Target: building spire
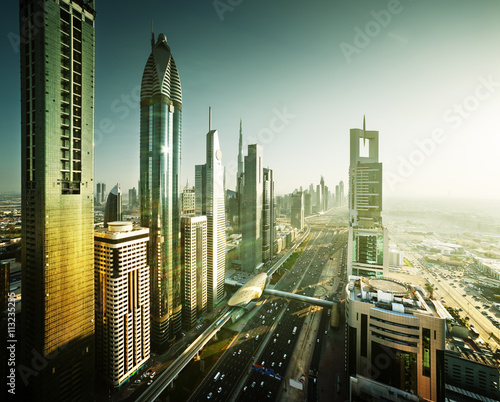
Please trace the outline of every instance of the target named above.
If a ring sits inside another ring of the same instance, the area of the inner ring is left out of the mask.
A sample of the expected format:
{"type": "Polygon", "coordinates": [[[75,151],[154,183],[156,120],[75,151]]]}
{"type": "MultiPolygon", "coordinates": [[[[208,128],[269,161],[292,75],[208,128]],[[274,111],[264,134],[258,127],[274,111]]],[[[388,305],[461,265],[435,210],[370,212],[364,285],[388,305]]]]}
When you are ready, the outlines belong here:
{"type": "Polygon", "coordinates": [[[243,149],[242,130],[242,121],[240,118],[240,122],[239,141],[239,146],[238,161],[238,165],[237,180],[243,173],[243,149]]]}
{"type": "Polygon", "coordinates": [[[153,50],[155,43],[155,39],[153,25],[153,18],[151,21],[151,44],[153,50]]]}
{"type": "Polygon", "coordinates": [[[212,115],[211,108],[209,105],[209,133],[211,130],[211,125],[212,115]]]}

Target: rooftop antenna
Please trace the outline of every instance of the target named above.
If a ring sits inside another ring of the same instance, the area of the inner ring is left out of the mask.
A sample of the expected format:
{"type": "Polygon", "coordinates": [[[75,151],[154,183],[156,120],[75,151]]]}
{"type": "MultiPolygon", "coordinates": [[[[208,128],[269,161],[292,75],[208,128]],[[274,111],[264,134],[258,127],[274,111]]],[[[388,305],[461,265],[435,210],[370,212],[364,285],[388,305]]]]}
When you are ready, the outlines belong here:
{"type": "Polygon", "coordinates": [[[151,21],[151,43],[153,49],[155,44],[155,39],[153,27],[153,18],[151,21]]]}
{"type": "Polygon", "coordinates": [[[209,131],[211,131],[211,124],[212,116],[211,107],[209,107],[209,131]]]}

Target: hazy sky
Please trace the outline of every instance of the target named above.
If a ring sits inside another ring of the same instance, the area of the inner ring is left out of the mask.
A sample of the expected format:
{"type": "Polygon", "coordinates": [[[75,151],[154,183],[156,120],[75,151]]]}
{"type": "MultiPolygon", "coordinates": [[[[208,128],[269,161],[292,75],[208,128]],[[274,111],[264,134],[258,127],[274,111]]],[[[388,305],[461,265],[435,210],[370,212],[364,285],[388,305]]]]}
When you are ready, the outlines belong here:
{"type": "MultiPolygon", "coordinates": [[[[213,127],[219,130],[224,163],[227,167],[227,188],[233,188],[238,146],[239,118],[243,120],[245,143],[261,143],[264,148],[264,164],[274,169],[277,193],[284,193],[313,182],[316,186],[322,174],[330,189],[348,176],[350,128],[360,128],[365,114],[367,129],[380,131],[380,159],[384,167],[384,196],[403,196],[500,198],[500,28],[498,22],[500,2],[493,0],[376,1],[372,0],[293,1],[231,0],[209,1],[96,1],[95,181],[105,181],[109,189],[118,181],[124,191],[136,185],[139,175],[139,104],[137,96],[144,67],[150,53],[151,19],[154,18],[154,32],[166,35],[180,74],[183,95],[182,182],[194,183],[194,165],[205,163],[205,135],[208,129],[208,106],[213,110],[213,127]]],[[[1,16],[1,122],[0,191],[20,191],[20,94],[19,53],[15,43],[18,32],[18,1],[9,0],[1,16]]]]}

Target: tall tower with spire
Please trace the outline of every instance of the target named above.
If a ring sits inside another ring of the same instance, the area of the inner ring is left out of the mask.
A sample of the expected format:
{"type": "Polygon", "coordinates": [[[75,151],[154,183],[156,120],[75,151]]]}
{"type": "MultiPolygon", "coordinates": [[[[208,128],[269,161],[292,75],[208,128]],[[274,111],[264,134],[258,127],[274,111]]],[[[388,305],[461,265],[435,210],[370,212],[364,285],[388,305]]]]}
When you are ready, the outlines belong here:
{"type": "Polygon", "coordinates": [[[238,208],[238,227],[241,231],[242,219],[242,199],[244,169],[243,146],[242,124],[242,120],[240,118],[239,144],[238,161],[238,167],[236,181],[236,188],[238,208]]]}
{"type": "Polygon", "coordinates": [[[140,110],[140,208],[141,226],[150,228],[150,240],[148,244],[148,263],[151,274],[151,340],[153,349],[159,351],[164,350],[169,342],[181,328],[181,305],[180,240],[180,199],[179,194],[182,96],[181,85],[178,71],[165,35],[160,33],[156,42],[152,33],[152,50],[145,67],[142,79],[140,110]]]}
{"type": "Polygon", "coordinates": [[[224,184],[224,167],[222,163],[222,154],[217,130],[212,130],[211,123],[211,113],[209,113],[209,130],[206,136],[206,164],[195,166],[196,181],[195,185],[196,201],[196,211],[198,215],[205,215],[207,220],[207,304],[209,309],[213,308],[223,299],[224,293],[225,258],[225,207],[224,184]]]}
{"type": "Polygon", "coordinates": [[[381,215],[382,207],[382,164],[378,160],[379,146],[379,131],[366,131],[365,117],[363,120],[363,129],[350,129],[350,136],[349,198],[349,231],[347,269],[347,275],[359,275],[368,277],[386,275],[389,269],[388,236],[387,229],[383,228],[381,215]],[[368,142],[368,154],[361,154],[361,138],[364,143],[368,142]]]}

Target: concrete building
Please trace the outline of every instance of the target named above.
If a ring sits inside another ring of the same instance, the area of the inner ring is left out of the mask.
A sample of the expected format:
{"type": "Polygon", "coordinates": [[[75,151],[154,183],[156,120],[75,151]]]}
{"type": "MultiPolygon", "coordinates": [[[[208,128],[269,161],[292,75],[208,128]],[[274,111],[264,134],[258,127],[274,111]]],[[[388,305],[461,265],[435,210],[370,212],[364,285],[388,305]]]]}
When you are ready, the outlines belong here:
{"type": "MultiPolygon", "coordinates": [[[[18,329],[23,332],[23,349],[19,351],[17,369],[29,373],[25,378],[22,400],[39,401],[72,400],[94,400],[94,215],[94,64],[95,34],[94,27],[95,11],[93,1],[59,0],[21,0],[20,4],[19,23],[20,28],[21,120],[22,258],[22,316],[18,329]],[[44,363],[33,368],[35,351],[44,363]],[[44,22],[33,25],[33,20],[44,22]]],[[[17,383],[21,389],[23,381],[17,383]]]]}
{"type": "Polygon", "coordinates": [[[316,190],[316,213],[319,213],[323,211],[322,208],[322,194],[320,185],[317,185],[316,190]]]}
{"type": "Polygon", "coordinates": [[[262,267],[263,263],[262,253],[263,247],[262,231],[263,225],[262,221],[263,211],[264,182],[263,173],[263,151],[261,146],[257,144],[248,145],[248,154],[245,158],[242,210],[242,243],[241,247],[242,269],[246,272],[256,272],[262,267]]]}
{"type": "Polygon", "coordinates": [[[339,188],[340,192],[339,197],[340,195],[339,201],[339,205],[337,205],[341,207],[345,205],[345,198],[344,189],[344,185],[343,181],[340,181],[339,184],[339,188]]]}
{"type": "Polygon", "coordinates": [[[182,190],[181,195],[181,215],[194,215],[195,213],[195,189],[194,187],[190,187],[189,188],[188,183],[185,188],[182,190]]]}
{"type": "Polygon", "coordinates": [[[137,370],[146,363],[150,356],[150,285],[149,268],[147,264],[147,244],[149,237],[149,228],[133,228],[132,222],[108,222],[108,228],[96,230],[94,234],[95,258],[95,276],[96,372],[109,384],[118,388],[137,370]]]}
{"type": "Polygon", "coordinates": [[[446,328],[445,311],[439,301],[425,300],[421,291],[411,285],[387,278],[374,278],[368,279],[357,276],[349,276],[346,290],[347,355],[348,376],[361,375],[406,392],[434,401],[444,401],[444,374],[445,366],[444,359],[446,328]]]}
{"type": "Polygon", "coordinates": [[[114,222],[122,220],[122,193],[119,184],[116,184],[110,192],[107,198],[104,214],[104,227],[106,227],[108,222],[114,222]]]}
{"type": "Polygon", "coordinates": [[[224,298],[225,263],[226,253],[225,224],[225,204],[224,181],[224,168],[222,164],[222,154],[217,130],[212,130],[209,123],[209,131],[206,137],[206,164],[195,166],[195,192],[196,204],[195,209],[197,215],[203,215],[207,217],[207,282],[208,308],[211,309],[224,298]]]}
{"type": "Polygon", "coordinates": [[[242,130],[242,122],[240,118],[239,144],[238,153],[238,164],[236,180],[237,206],[238,204],[238,218],[237,227],[241,232],[242,222],[242,218],[243,210],[242,212],[243,198],[244,169],[243,145],[242,130]]]}
{"type": "Polygon", "coordinates": [[[403,265],[404,261],[404,257],[402,251],[396,246],[398,245],[390,245],[389,248],[389,266],[392,267],[400,267],[403,265]]]}
{"type": "Polygon", "coordinates": [[[169,343],[181,329],[182,306],[181,301],[181,280],[179,251],[180,247],[180,196],[179,192],[182,98],[181,84],[178,71],[165,35],[161,33],[155,43],[154,34],[151,42],[152,50],[145,67],[141,85],[140,118],[140,210],[141,226],[150,228],[150,240],[148,246],[148,263],[152,277],[151,296],[151,337],[153,350],[164,351],[169,343]]]}
{"type": "Polygon", "coordinates": [[[299,231],[303,229],[304,225],[304,194],[301,192],[296,192],[291,195],[291,226],[298,229],[299,231]]]}
{"type": "Polygon", "coordinates": [[[389,268],[388,237],[387,229],[383,228],[381,215],[382,207],[382,165],[378,160],[378,131],[365,131],[365,122],[363,122],[363,129],[350,129],[349,206],[349,232],[347,266],[347,275],[376,276],[387,275],[389,268]],[[364,149],[368,141],[368,149],[364,149]]]}
{"type": "Polygon", "coordinates": [[[481,352],[472,340],[468,339],[463,340],[455,337],[452,341],[447,342],[445,356],[445,379],[446,383],[477,394],[496,400],[500,400],[500,382],[499,367],[494,358],[481,352]]]}
{"type": "Polygon", "coordinates": [[[305,217],[313,215],[312,214],[312,196],[310,193],[306,192],[305,194],[304,192],[304,215],[305,217]]]}
{"type": "Polygon", "coordinates": [[[181,219],[181,251],[182,273],[182,294],[183,316],[183,326],[189,330],[194,326],[197,320],[207,312],[207,216],[183,216],[181,219]]]}
{"type": "Polygon", "coordinates": [[[132,189],[129,189],[129,208],[133,208],[137,206],[137,190],[134,186],[132,189]]]}
{"type": "Polygon", "coordinates": [[[341,186],[337,185],[335,187],[335,206],[337,207],[341,206],[341,201],[340,203],[341,198],[340,193],[340,187],[341,186]]]}

